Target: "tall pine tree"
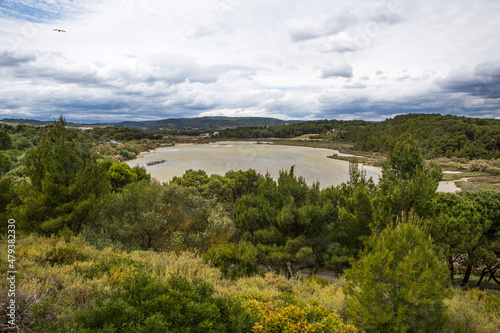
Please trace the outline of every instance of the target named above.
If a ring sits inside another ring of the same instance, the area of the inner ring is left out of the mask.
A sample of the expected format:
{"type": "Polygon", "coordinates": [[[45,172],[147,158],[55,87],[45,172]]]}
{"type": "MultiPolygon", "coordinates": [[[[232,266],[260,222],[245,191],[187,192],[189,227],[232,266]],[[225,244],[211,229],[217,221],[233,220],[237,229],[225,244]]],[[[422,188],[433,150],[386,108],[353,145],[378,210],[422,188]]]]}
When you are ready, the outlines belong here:
{"type": "Polygon", "coordinates": [[[20,184],[17,189],[22,204],[13,208],[13,212],[19,221],[24,231],[30,232],[35,231],[45,234],[50,234],[58,231],[66,227],[70,228],[73,232],[78,233],[92,208],[100,199],[104,195],[109,192],[109,178],[105,169],[100,168],[89,149],[82,147],[74,140],[72,132],[65,127],[65,119],[61,116],[44,134],[38,146],[27,153],[26,162],[30,181],[20,184]]]}
{"type": "Polygon", "coordinates": [[[434,196],[438,187],[439,182],[442,178],[442,171],[439,165],[426,166],[420,149],[415,141],[411,139],[407,139],[398,143],[390,154],[382,171],[382,176],[378,185],[378,190],[373,202],[374,210],[374,219],[372,228],[379,231],[383,230],[387,224],[394,220],[396,216],[413,211],[420,217],[424,217],[429,214],[431,200],[434,196]]]}

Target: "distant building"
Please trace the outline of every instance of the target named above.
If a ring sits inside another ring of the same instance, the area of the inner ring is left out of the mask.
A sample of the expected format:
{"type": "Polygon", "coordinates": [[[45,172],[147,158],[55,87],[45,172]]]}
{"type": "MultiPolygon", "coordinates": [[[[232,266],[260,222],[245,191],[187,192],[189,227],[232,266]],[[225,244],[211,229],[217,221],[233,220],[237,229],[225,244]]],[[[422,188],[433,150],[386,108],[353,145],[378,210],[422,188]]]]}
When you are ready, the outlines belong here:
{"type": "Polygon", "coordinates": [[[107,142],[108,145],[115,146],[123,144],[117,141],[111,140],[107,142]]]}

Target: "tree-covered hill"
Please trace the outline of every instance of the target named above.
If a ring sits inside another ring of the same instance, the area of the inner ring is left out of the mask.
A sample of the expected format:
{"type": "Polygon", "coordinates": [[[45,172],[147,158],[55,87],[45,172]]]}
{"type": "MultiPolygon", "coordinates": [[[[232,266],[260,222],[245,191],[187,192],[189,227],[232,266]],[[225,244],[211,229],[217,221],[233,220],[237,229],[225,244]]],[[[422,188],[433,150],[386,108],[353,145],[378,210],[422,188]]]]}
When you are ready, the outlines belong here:
{"type": "Polygon", "coordinates": [[[354,143],[356,149],[367,151],[387,152],[392,150],[398,140],[402,137],[411,137],[418,142],[426,158],[447,157],[481,158],[486,159],[500,157],[500,119],[485,119],[461,117],[450,115],[428,114],[409,114],[394,117],[378,123],[368,123],[364,126],[355,129],[351,128],[339,134],[338,140],[354,143]]]}
{"type": "MultiPolygon", "coordinates": [[[[158,131],[167,132],[184,131],[188,130],[193,131],[212,131],[226,128],[245,127],[253,126],[254,127],[279,126],[299,123],[302,121],[296,120],[289,120],[287,121],[279,119],[267,117],[234,117],[215,116],[211,117],[175,118],[147,121],[118,121],[107,123],[78,123],[66,122],[66,126],[73,128],[81,127],[81,126],[98,128],[107,127],[131,128],[150,131],[158,131]]],[[[22,124],[34,126],[44,126],[53,124],[53,121],[42,121],[26,119],[2,119],[0,122],[7,124],[22,124]]]]}
{"type": "Polygon", "coordinates": [[[292,124],[268,127],[260,127],[230,128],[219,131],[219,137],[226,138],[291,138],[306,134],[321,134],[341,130],[349,130],[368,125],[368,122],[359,120],[350,121],[336,120],[322,120],[318,121],[310,121],[292,124]]]}
{"type": "Polygon", "coordinates": [[[286,121],[274,118],[262,117],[231,117],[216,116],[212,117],[179,118],[166,119],[154,121],[141,121],[137,122],[129,121],[117,123],[112,123],[107,125],[118,127],[127,127],[136,128],[144,130],[161,130],[165,131],[172,130],[217,130],[230,127],[269,126],[275,126],[291,124],[299,122],[294,120],[286,121]]]}
{"type": "Polygon", "coordinates": [[[450,157],[461,157],[471,159],[487,159],[500,157],[500,119],[484,119],[435,114],[406,114],[387,119],[381,122],[370,122],[359,120],[346,121],[338,120],[330,120],[310,121],[282,126],[262,127],[230,128],[219,131],[219,137],[226,138],[290,138],[306,134],[322,134],[321,138],[341,142],[354,144],[355,150],[386,153],[392,150],[401,139],[410,137],[417,141],[425,158],[450,157]]]}

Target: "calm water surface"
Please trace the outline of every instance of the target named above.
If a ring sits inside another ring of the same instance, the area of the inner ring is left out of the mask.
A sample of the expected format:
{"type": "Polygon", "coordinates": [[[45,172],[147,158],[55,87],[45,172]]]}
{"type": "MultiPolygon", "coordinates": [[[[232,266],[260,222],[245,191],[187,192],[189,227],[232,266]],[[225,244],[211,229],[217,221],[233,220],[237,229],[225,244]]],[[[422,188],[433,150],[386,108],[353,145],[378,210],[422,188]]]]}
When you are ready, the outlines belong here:
{"type": "MultiPolygon", "coordinates": [[[[273,178],[277,179],[280,170],[289,170],[291,166],[295,165],[295,174],[304,177],[309,185],[319,181],[321,188],[338,185],[348,180],[349,162],[331,159],[326,157],[334,154],[345,155],[333,150],[316,148],[287,146],[268,144],[256,144],[252,142],[218,142],[209,144],[199,145],[166,147],[157,149],[154,153],[139,159],[126,162],[131,166],[144,166],[153,177],[162,182],[167,182],[175,176],[182,176],[187,169],[204,170],[209,174],[218,174],[222,175],[231,170],[245,170],[252,169],[264,175],[268,172],[273,178]],[[146,163],[163,159],[167,162],[147,167],[146,163]]],[[[362,166],[368,176],[377,181],[381,173],[381,169],[376,167],[362,166]]]]}

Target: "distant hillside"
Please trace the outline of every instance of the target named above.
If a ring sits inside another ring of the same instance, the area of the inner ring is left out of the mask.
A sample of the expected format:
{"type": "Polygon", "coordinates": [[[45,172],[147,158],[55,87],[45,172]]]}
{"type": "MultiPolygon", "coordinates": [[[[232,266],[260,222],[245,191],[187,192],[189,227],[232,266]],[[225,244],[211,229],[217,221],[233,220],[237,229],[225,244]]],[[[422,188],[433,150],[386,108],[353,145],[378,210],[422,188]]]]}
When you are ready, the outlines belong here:
{"type": "MultiPolygon", "coordinates": [[[[202,131],[217,130],[234,127],[254,127],[277,126],[298,123],[302,121],[296,120],[286,121],[274,118],[258,117],[221,117],[174,118],[152,121],[127,121],[121,122],[84,124],[68,122],[68,126],[73,127],[87,126],[94,127],[103,127],[107,126],[132,128],[150,131],[183,131],[187,130],[202,131]]],[[[1,122],[12,124],[25,124],[35,126],[43,126],[54,123],[51,121],[43,121],[24,119],[3,119],[1,122]]]]}
{"type": "MultiPolygon", "coordinates": [[[[54,121],[43,121],[28,119],[22,119],[7,118],[0,120],[0,123],[4,123],[14,125],[20,124],[24,125],[37,126],[44,126],[54,124],[54,121]]],[[[76,127],[85,126],[84,124],[78,123],[68,122],[66,123],[68,127],[76,127]]]]}
{"type": "Polygon", "coordinates": [[[344,121],[342,120],[320,120],[316,121],[312,121],[302,122],[285,126],[286,125],[282,125],[267,127],[246,127],[230,128],[219,131],[219,137],[235,139],[240,138],[291,138],[307,134],[324,134],[336,131],[344,131],[350,129],[354,129],[368,124],[368,122],[359,120],[344,121]]]}
{"type": "Polygon", "coordinates": [[[425,157],[432,158],[444,156],[449,157],[480,158],[485,159],[500,158],[500,120],[462,117],[450,115],[430,114],[408,114],[398,116],[376,123],[368,123],[357,128],[351,128],[338,134],[337,140],[354,143],[356,149],[367,151],[388,152],[392,150],[398,140],[403,137],[410,137],[418,142],[425,157]]]}
{"type": "Polygon", "coordinates": [[[216,130],[233,127],[269,126],[275,126],[298,123],[298,120],[292,121],[286,121],[274,118],[256,117],[221,117],[208,117],[186,118],[176,118],[153,121],[143,121],[135,122],[129,121],[117,123],[111,123],[106,125],[118,127],[125,127],[136,128],[146,130],[166,130],[175,129],[184,130],[188,129],[195,130],[216,130]]]}

